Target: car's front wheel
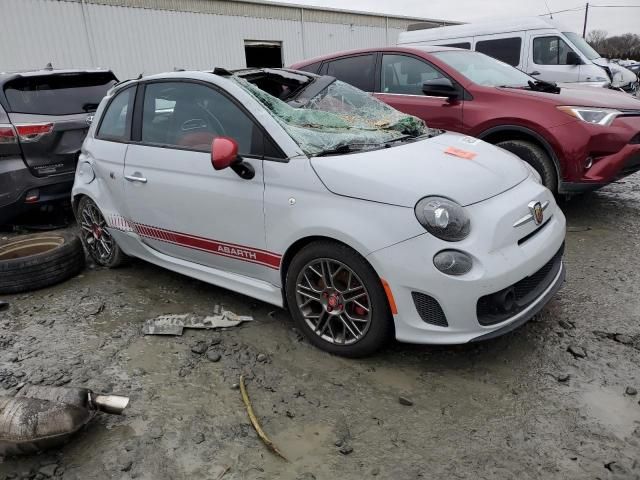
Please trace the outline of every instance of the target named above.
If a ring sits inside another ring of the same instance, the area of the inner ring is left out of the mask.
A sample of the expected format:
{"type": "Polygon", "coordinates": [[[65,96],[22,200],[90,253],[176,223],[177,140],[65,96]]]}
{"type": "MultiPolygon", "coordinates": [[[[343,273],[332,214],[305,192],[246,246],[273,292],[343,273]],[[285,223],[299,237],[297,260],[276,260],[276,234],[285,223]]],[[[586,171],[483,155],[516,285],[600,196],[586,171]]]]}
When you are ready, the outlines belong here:
{"type": "Polygon", "coordinates": [[[318,241],[310,244],[301,250],[292,260],[287,272],[285,288],[289,309],[298,326],[314,345],[333,354],[349,357],[359,357],[371,355],[393,337],[393,324],[389,306],[380,280],[373,269],[362,256],[347,246],[331,241],[318,241]]]}
{"type": "Polygon", "coordinates": [[[104,217],[93,200],[86,196],[80,199],[77,210],[77,220],[80,226],[82,243],[91,257],[98,265],[110,268],[114,268],[120,265],[124,262],[126,257],[109,232],[104,217]]]}

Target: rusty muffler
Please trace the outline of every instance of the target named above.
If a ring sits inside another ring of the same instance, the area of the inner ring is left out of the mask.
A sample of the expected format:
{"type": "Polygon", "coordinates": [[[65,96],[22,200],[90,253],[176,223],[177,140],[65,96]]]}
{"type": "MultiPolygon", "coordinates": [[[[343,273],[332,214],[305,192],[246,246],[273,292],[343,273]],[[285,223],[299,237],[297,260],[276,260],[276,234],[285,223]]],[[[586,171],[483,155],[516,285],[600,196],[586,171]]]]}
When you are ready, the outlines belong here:
{"type": "Polygon", "coordinates": [[[14,397],[0,397],[0,457],[34,453],[63,444],[90,421],[98,412],[121,414],[129,402],[128,397],[96,394],[84,388],[47,387],[45,386],[26,386],[14,397]]]}

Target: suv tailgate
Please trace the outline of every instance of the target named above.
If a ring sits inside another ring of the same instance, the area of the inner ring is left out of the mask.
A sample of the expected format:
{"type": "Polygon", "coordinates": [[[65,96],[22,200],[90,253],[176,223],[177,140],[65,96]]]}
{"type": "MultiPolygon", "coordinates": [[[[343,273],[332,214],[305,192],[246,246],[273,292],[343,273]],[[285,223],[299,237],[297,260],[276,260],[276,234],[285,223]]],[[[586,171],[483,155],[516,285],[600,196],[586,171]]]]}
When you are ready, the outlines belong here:
{"type": "Polygon", "coordinates": [[[74,171],[80,149],[89,127],[92,116],[101,100],[116,81],[112,72],[80,72],[23,76],[6,83],[3,90],[9,106],[8,116],[17,133],[24,160],[34,175],[45,176],[66,173],[74,171]]]}

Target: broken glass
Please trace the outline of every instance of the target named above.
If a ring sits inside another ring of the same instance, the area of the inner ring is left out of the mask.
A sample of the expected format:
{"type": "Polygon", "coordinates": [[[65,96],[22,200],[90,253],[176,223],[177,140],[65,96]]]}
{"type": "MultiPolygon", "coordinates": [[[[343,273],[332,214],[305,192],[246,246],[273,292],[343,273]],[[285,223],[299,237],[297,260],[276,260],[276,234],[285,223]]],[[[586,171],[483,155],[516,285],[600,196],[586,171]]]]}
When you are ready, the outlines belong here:
{"type": "Polygon", "coordinates": [[[342,149],[349,150],[358,150],[377,147],[409,137],[417,137],[430,133],[424,122],[416,117],[404,114],[381,102],[369,94],[338,80],[332,83],[300,108],[296,108],[262,90],[239,76],[231,77],[258,100],[284,128],[306,154],[311,156],[342,149]]]}

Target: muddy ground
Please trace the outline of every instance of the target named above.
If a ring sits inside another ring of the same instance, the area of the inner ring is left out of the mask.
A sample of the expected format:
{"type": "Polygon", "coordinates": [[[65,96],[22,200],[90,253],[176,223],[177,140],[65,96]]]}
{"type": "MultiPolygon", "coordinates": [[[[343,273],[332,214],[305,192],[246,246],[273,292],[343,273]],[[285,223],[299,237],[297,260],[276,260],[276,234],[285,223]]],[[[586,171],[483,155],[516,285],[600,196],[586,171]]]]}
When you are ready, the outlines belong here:
{"type": "Polygon", "coordinates": [[[90,269],[64,284],[26,295],[0,297],[12,303],[10,309],[0,313],[0,394],[12,394],[25,383],[86,386],[96,390],[131,395],[131,405],[124,417],[100,416],[63,448],[40,456],[0,461],[0,478],[149,479],[446,479],[625,479],[640,478],[640,396],[634,393],[640,386],[640,173],[629,180],[564,204],[569,226],[566,255],[569,282],[540,315],[515,332],[485,343],[452,347],[394,345],[372,359],[350,360],[333,357],[310,346],[296,331],[285,311],[138,261],[118,270],[90,269]],[[255,321],[225,332],[187,331],[181,338],[144,336],[140,333],[143,320],[170,313],[211,314],[217,302],[238,313],[254,315],[255,321]],[[237,386],[240,373],[246,374],[248,390],[263,426],[290,461],[285,462],[267,451],[250,425],[237,386]],[[413,405],[400,404],[399,396],[406,397],[413,405]]]}

